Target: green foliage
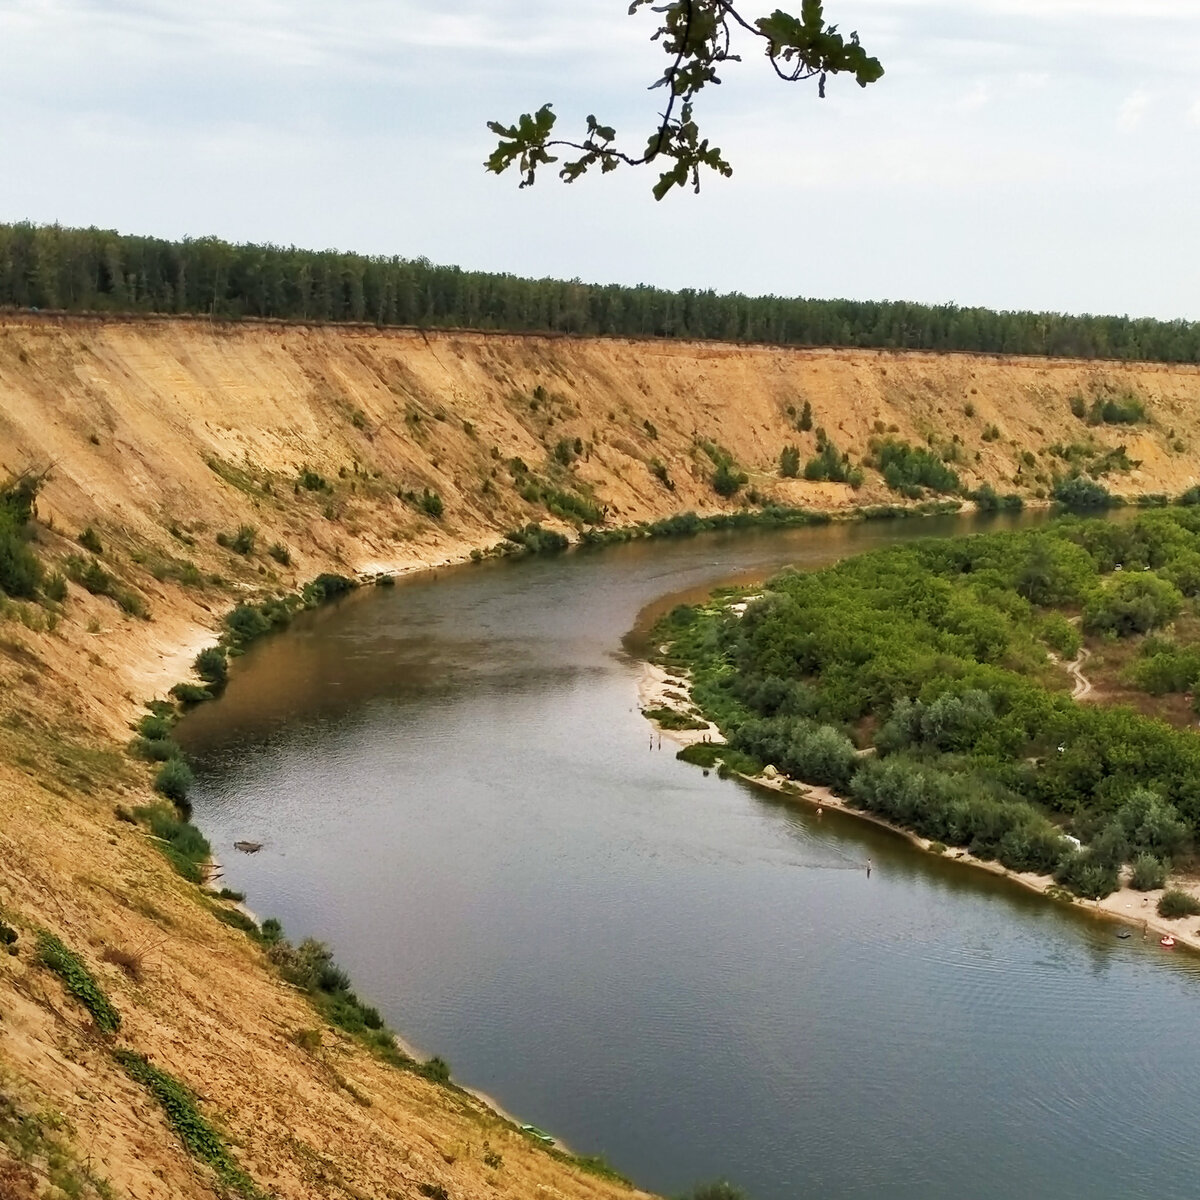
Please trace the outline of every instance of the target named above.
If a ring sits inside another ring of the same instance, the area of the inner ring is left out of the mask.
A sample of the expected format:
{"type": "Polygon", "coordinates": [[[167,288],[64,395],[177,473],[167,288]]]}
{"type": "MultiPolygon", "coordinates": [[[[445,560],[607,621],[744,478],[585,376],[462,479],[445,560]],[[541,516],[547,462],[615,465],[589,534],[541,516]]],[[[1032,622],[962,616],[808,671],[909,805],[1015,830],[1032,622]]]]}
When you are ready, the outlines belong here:
{"type": "Polygon", "coordinates": [[[172,686],[169,690],[169,694],[185,708],[213,699],[214,693],[204,686],[189,682],[181,682],[172,686]]]}
{"type": "Polygon", "coordinates": [[[257,535],[254,527],[243,523],[238,528],[230,541],[229,546],[235,553],[247,557],[253,553],[257,535]]]}
{"type": "Polygon", "coordinates": [[[515,547],[528,554],[547,554],[560,553],[568,547],[569,542],[565,535],[551,530],[544,529],[540,524],[531,523],[522,528],[510,531],[505,534],[505,539],[515,547]]]}
{"type": "Polygon", "coordinates": [[[211,646],[199,652],[194,661],[193,666],[198,676],[208,684],[214,692],[224,689],[228,678],[228,661],[226,648],[219,646],[211,646]]]}
{"type": "Polygon", "coordinates": [[[1118,397],[1097,397],[1087,411],[1087,420],[1089,425],[1112,424],[1121,424],[1130,425],[1143,422],[1146,418],[1145,407],[1141,400],[1129,392],[1118,397]]]}
{"type": "Polygon", "coordinates": [[[264,635],[272,629],[272,624],[268,617],[255,605],[243,603],[235,607],[224,619],[224,624],[233,644],[237,646],[244,646],[264,635]]]}
{"type": "Polygon", "coordinates": [[[811,403],[806,399],[803,403],[800,416],[797,421],[797,429],[801,432],[807,432],[812,430],[813,426],[813,413],[811,403]]]}
{"type": "Polygon", "coordinates": [[[38,961],[59,976],[67,990],[86,1008],[101,1031],[113,1035],[121,1026],[121,1016],[80,958],[59,939],[47,931],[41,931],[37,937],[38,961]]]}
{"type": "Polygon", "coordinates": [[[1177,616],[1182,606],[1183,597],[1174,585],[1152,573],[1146,571],[1121,576],[1104,584],[1089,597],[1084,608],[1082,622],[1084,631],[1089,634],[1111,633],[1120,638],[1142,634],[1166,624],[1177,616]]]}
{"type": "Polygon", "coordinates": [[[1054,612],[1045,615],[1037,626],[1037,636],[1064,660],[1070,661],[1075,659],[1079,654],[1083,641],[1079,628],[1060,613],[1054,612]]]}
{"type": "MultiPolygon", "coordinates": [[[[101,230],[24,224],[0,225],[0,304],[23,308],[214,315],[219,318],[264,317],[318,321],[360,321],[439,328],[467,327],[759,342],[793,345],[843,346],[1191,362],[1200,361],[1200,323],[991,310],[943,305],[727,295],[514,277],[438,266],[425,261],[249,244],[233,245],[209,237],[177,243],[101,230]],[[284,285],[266,292],[255,284],[265,273],[284,285]]],[[[309,471],[314,490],[329,490],[323,478],[309,471]]]]}
{"type": "MultiPolygon", "coordinates": [[[[311,608],[352,591],[357,585],[352,578],[333,573],[320,573],[302,589],[302,602],[311,608]]],[[[273,627],[281,627],[287,624],[291,618],[290,610],[285,614],[279,611],[278,604],[274,610],[263,604],[260,609],[273,627]]]]}
{"type": "Polygon", "coordinates": [[[189,822],[182,819],[166,806],[161,804],[136,808],[133,814],[137,820],[146,822],[159,847],[179,874],[193,883],[201,883],[203,876],[203,868],[211,856],[211,846],[201,832],[189,822]]]}
{"type": "Polygon", "coordinates": [[[1156,890],[1165,886],[1167,875],[1166,866],[1161,860],[1148,853],[1141,853],[1133,861],[1129,886],[1137,890],[1146,891],[1156,890]]]}
{"type": "Polygon", "coordinates": [[[847,482],[850,470],[847,456],[840,453],[833,443],[819,436],[819,449],[817,454],[806,463],[804,470],[804,479],[811,481],[847,482]]]}
{"type": "Polygon", "coordinates": [[[669,730],[699,730],[708,728],[708,723],[667,707],[655,707],[641,710],[644,717],[648,720],[656,722],[661,728],[669,730]]]}
{"type": "Polygon", "coordinates": [[[268,553],[272,559],[281,565],[286,567],[291,565],[292,561],[290,552],[285,545],[279,542],[273,542],[268,549],[268,553]]]}
{"type": "Polygon", "coordinates": [[[151,1063],[144,1055],[128,1050],[120,1049],[113,1052],[116,1060],[133,1080],[147,1089],[163,1109],[169,1124],[182,1141],[189,1154],[212,1169],[225,1187],[249,1200],[255,1200],[263,1194],[248,1175],[239,1167],[225,1140],[200,1113],[194,1093],[176,1078],[151,1063]]]}
{"type": "Polygon", "coordinates": [[[1058,481],[1055,485],[1052,494],[1054,500],[1069,510],[1079,512],[1102,510],[1113,506],[1119,501],[1100,483],[1080,477],[1070,477],[1058,481]]]}
{"type": "MultiPolygon", "coordinates": [[[[1077,703],[1042,684],[1046,646],[1071,659],[1080,649],[1080,631],[1061,609],[1083,610],[1085,628],[1117,634],[1170,621],[1183,599],[1170,580],[1200,551],[1200,514],[1189,508],[1151,510],[1121,524],[1065,518],[1043,528],[887,547],[814,572],[784,573],[737,619],[721,605],[685,609],[662,620],[653,637],[670,645],[668,665],[691,670],[693,699],[727,736],[731,748],[689,748],[687,759],[709,768],[737,751],[774,764],[799,780],[831,785],[861,806],[946,845],[961,845],[1012,868],[1050,874],[1080,895],[1099,896],[1114,888],[1121,865],[1146,854],[1165,864],[1185,854],[1200,827],[1200,744],[1194,736],[1127,709],[1077,703]],[[875,729],[876,758],[859,760],[843,731],[851,726],[875,729]],[[1064,839],[1049,814],[1064,813],[1089,843],[1077,854],[1064,839]]],[[[1150,638],[1130,672],[1149,687],[1194,687],[1200,654],[1162,638],[1150,638]]]]}
{"type": "MultiPolygon", "coordinates": [[[[47,600],[57,603],[63,603],[67,597],[67,579],[61,572],[55,571],[45,581],[43,589],[47,600]]],[[[4,550],[0,549],[1,558],[4,550]]]]}
{"type": "Polygon", "coordinates": [[[300,468],[297,479],[298,486],[308,491],[321,492],[332,492],[333,488],[325,478],[305,465],[300,468]]]}
{"type": "Polygon", "coordinates": [[[795,478],[799,475],[800,467],[800,452],[797,446],[786,446],[780,454],[780,474],[785,478],[795,478]]]}
{"type": "Polygon", "coordinates": [[[958,475],[937,456],[924,447],[915,447],[894,438],[872,441],[872,462],[882,475],[889,488],[911,499],[919,498],[925,488],[943,494],[957,492],[961,486],[958,475]]]}
{"type": "Polygon", "coordinates": [[[1169,919],[1200,915],[1200,901],[1191,895],[1179,889],[1172,888],[1166,890],[1160,898],[1157,905],[1157,911],[1160,916],[1169,919]]]}
{"type": "Polygon", "coordinates": [[[103,554],[103,548],[100,537],[92,526],[88,525],[78,536],[77,540],[79,544],[92,553],[98,556],[103,554]]]}
{"type": "Polygon", "coordinates": [[[30,599],[36,596],[43,577],[42,566],[28,544],[24,525],[4,506],[0,504],[0,592],[19,599],[30,599]]]}
{"type": "Polygon", "coordinates": [[[711,479],[712,488],[720,496],[727,499],[733,497],[747,481],[748,476],[729,463],[723,462],[716,467],[711,479]]]}
{"type": "Polygon", "coordinates": [[[122,585],[108,572],[101,565],[97,559],[70,555],[65,562],[66,573],[71,580],[92,594],[109,597],[127,614],[147,619],[149,615],[143,600],[136,592],[122,585]]]}
{"type": "Polygon", "coordinates": [[[985,483],[967,495],[974,502],[978,511],[982,513],[1007,512],[1021,512],[1024,507],[1024,499],[1017,493],[1000,494],[989,484],[985,483]]]}
{"type": "Polygon", "coordinates": [[[185,761],[177,757],[169,759],[162,764],[154,779],[155,790],[178,805],[187,801],[187,795],[194,780],[193,774],[185,761]]]}
{"type": "Polygon", "coordinates": [[[817,79],[819,96],[824,96],[827,76],[848,73],[863,87],[881,78],[884,71],[878,60],[867,55],[854,32],[847,38],[825,22],[821,0],[805,0],[800,18],[777,9],[767,17],[744,17],[733,4],[708,0],[669,0],[661,5],[649,0],[632,0],[630,15],[650,6],[660,24],[652,40],[660,43],[671,63],[652,87],[666,87],[667,100],[639,154],[620,149],[615,129],[588,115],[585,133],[569,140],[553,137],[556,115],[547,103],[535,113],[523,113],[512,126],[491,120],[487,127],[501,139],[484,165],[496,174],[517,167],[522,188],[533,184],[540,168],[559,161],[556,150],[576,152],[558,170],[560,178],[571,183],[595,166],[606,174],[622,166],[656,165],[664,168],[652,190],[656,199],[662,199],[672,188],[688,186],[699,192],[701,167],[728,177],[733,171],[719,149],[699,133],[694,114],[694,102],[705,86],[720,82],[726,64],[741,61],[730,45],[740,36],[760,39],[778,77],[791,81],[817,79]]]}
{"type": "Polygon", "coordinates": [[[418,506],[423,513],[435,519],[441,518],[444,513],[444,502],[439,494],[426,488],[419,497],[418,506]]]}
{"type": "Polygon", "coordinates": [[[437,1056],[421,1064],[399,1050],[394,1035],[387,1027],[377,1009],[361,1001],[353,991],[347,974],[337,966],[328,947],[314,939],[307,939],[295,947],[286,939],[278,920],[271,919],[264,922],[257,936],[266,945],[268,958],[287,982],[305,992],[316,1009],[333,1025],[358,1038],[377,1055],[391,1064],[417,1073],[434,1082],[450,1084],[451,1072],[447,1063],[437,1056]]]}

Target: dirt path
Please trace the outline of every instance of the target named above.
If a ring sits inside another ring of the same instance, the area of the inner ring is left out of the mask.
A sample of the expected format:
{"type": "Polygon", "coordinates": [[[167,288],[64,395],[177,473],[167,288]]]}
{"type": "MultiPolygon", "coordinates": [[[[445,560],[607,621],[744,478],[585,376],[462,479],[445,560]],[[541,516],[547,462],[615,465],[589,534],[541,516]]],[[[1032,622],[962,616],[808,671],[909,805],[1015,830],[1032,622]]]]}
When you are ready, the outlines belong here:
{"type": "Polygon", "coordinates": [[[1085,647],[1081,647],[1077,657],[1064,665],[1074,683],[1072,698],[1077,701],[1093,698],[1093,684],[1083,673],[1082,667],[1091,654],[1085,647]]]}

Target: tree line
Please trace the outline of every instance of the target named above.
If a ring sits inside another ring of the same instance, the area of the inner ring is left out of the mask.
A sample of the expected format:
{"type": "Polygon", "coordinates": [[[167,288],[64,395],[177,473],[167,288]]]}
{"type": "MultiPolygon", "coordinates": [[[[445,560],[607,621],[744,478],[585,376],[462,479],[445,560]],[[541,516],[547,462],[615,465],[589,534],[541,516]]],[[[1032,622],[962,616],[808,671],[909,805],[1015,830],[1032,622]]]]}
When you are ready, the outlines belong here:
{"type": "Polygon", "coordinates": [[[0,225],[0,305],[76,312],[147,313],[490,330],[514,332],[715,340],[809,346],[990,353],[1200,363],[1200,323],[1111,316],[995,311],[981,308],[888,301],[826,300],[608,285],[472,271],[416,259],[225,242],[211,237],[171,241],[92,228],[77,229],[23,223],[0,225]]]}

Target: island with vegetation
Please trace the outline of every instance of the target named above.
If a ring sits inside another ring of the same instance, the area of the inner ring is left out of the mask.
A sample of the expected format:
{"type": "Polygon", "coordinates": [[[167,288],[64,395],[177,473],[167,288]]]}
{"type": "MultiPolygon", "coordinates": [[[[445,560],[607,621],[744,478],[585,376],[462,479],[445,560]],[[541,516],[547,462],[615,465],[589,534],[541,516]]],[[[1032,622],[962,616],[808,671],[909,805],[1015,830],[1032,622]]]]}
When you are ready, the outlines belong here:
{"type": "Polygon", "coordinates": [[[1058,896],[1099,900],[1124,887],[1157,896],[1157,917],[1168,921],[1200,913],[1200,905],[1186,888],[1165,886],[1191,869],[1200,818],[1200,743],[1195,734],[1200,668],[1200,508],[1178,505],[1146,512],[1125,523],[1065,516],[1040,528],[917,542],[878,550],[815,572],[786,571],[742,604],[721,593],[705,606],[678,606],[655,628],[664,666],[691,675],[695,707],[723,733],[725,742],[700,741],[684,748],[681,758],[753,777],[778,777],[785,789],[800,783],[913,834],[940,853],[957,846],[972,858],[1032,879],[1058,896]]]}

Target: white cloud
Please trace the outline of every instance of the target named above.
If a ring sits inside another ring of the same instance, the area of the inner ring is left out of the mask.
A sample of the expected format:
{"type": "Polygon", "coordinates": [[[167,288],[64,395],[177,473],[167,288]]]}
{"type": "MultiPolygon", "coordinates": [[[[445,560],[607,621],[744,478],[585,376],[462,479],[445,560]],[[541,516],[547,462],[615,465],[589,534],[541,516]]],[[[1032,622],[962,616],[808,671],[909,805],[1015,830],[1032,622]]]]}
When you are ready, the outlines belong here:
{"type": "Polygon", "coordinates": [[[982,80],[977,82],[974,86],[959,102],[958,107],[965,111],[974,111],[986,105],[991,98],[991,90],[988,84],[982,80]]]}
{"type": "Polygon", "coordinates": [[[1138,89],[1126,97],[1119,108],[1116,121],[1117,128],[1124,132],[1131,132],[1137,129],[1141,123],[1152,101],[1151,96],[1143,90],[1138,89]]]}

